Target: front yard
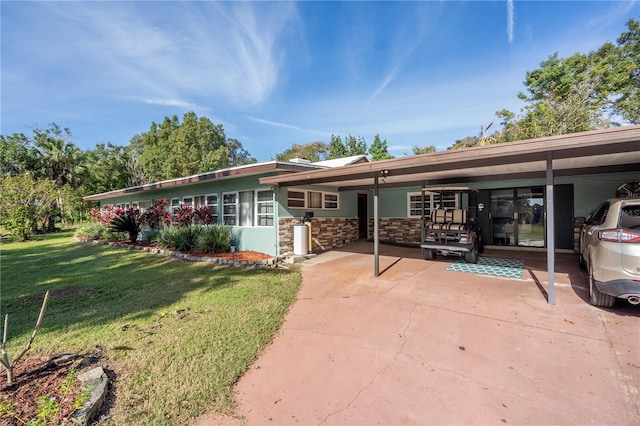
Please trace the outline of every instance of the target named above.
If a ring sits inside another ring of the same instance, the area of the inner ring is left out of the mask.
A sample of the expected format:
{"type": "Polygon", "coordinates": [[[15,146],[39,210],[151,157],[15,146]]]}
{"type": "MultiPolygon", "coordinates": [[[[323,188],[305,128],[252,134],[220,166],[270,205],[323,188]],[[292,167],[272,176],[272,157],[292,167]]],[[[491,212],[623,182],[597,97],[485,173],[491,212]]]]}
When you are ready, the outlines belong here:
{"type": "Polygon", "coordinates": [[[1,315],[9,314],[9,337],[7,348],[11,359],[24,348],[33,329],[45,291],[50,290],[50,298],[42,326],[26,358],[70,352],[100,357],[113,382],[107,404],[110,408],[104,421],[114,424],[179,424],[208,410],[229,414],[234,410],[232,386],[278,329],[301,284],[300,272],[274,269],[247,269],[216,266],[210,263],[194,263],[103,245],[77,244],[69,231],[23,243],[2,243],[0,257],[1,315]]]}

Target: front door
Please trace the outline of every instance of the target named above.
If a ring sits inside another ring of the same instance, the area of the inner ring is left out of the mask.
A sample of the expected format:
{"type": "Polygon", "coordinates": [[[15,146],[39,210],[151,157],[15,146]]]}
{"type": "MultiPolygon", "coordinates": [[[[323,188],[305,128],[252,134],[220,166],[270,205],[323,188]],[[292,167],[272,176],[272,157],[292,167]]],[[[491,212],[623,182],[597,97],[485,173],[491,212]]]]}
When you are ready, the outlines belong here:
{"type": "Polygon", "coordinates": [[[359,239],[366,239],[367,237],[368,220],[367,215],[367,194],[357,194],[358,206],[359,233],[359,239]]]}

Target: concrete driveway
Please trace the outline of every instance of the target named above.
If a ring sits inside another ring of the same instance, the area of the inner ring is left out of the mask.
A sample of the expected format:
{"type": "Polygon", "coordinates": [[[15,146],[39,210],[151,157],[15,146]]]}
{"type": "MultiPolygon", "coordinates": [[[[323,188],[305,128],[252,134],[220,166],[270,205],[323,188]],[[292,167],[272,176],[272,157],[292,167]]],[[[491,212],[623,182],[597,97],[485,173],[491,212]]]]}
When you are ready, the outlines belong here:
{"type": "Polygon", "coordinates": [[[541,253],[486,251],[485,256],[525,259],[525,270],[521,279],[498,278],[446,270],[456,258],[421,259],[419,250],[381,245],[380,277],[373,278],[373,244],[362,242],[323,254],[303,264],[303,285],[276,339],[239,381],[235,389],[242,419],[206,417],[199,420],[200,425],[245,423],[250,425],[479,424],[574,424],[640,424],[640,307],[622,303],[610,310],[592,307],[587,302],[586,275],[578,269],[576,255],[559,254],[556,259],[556,305],[547,304],[544,294],[547,285],[546,255],[541,253]]]}

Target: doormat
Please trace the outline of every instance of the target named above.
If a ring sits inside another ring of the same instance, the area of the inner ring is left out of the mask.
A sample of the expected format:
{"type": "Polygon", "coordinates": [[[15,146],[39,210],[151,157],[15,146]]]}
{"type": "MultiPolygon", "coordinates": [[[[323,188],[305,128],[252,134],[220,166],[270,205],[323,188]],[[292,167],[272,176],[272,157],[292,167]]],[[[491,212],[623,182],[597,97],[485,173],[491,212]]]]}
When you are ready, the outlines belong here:
{"type": "Polygon", "coordinates": [[[521,279],[525,263],[524,260],[514,259],[507,259],[487,257],[478,257],[478,264],[467,263],[461,258],[447,268],[448,271],[475,273],[475,274],[509,278],[521,279]]]}

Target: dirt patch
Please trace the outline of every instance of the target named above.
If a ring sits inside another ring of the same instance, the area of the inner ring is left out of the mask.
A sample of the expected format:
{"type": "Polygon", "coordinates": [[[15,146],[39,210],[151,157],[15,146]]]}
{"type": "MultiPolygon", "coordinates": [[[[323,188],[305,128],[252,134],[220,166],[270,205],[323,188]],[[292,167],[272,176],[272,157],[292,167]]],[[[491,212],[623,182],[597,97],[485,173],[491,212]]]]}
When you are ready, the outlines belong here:
{"type": "Polygon", "coordinates": [[[22,360],[14,367],[14,383],[10,386],[6,384],[6,376],[3,368],[0,389],[1,407],[9,410],[0,409],[1,416],[0,425],[18,425],[36,419],[39,411],[44,413],[44,409],[39,409],[39,400],[44,397],[52,407],[54,400],[58,407],[55,417],[47,419],[47,424],[71,424],[70,417],[75,411],[74,402],[80,393],[83,384],[78,380],[68,380],[70,369],[76,365],[71,359],[55,359],[31,358],[22,360]]]}

